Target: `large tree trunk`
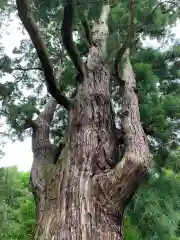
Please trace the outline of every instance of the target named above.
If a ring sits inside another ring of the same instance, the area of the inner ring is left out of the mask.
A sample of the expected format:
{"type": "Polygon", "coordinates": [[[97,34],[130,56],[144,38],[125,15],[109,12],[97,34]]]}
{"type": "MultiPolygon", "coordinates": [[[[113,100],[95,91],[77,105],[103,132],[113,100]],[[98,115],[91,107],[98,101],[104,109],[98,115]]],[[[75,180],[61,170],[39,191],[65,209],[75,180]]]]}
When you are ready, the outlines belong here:
{"type": "MultiPolygon", "coordinates": [[[[122,160],[119,160],[118,145],[111,101],[110,72],[105,63],[106,47],[106,41],[108,34],[107,22],[110,9],[108,4],[104,5],[98,24],[95,24],[92,30],[92,39],[88,39],[90,44],[86,66],[80,66],[81,62],[77,53],[72,45],[72,16],[73,8],[72,1],[67,1],[64,10],[64,20],[63,24],[65,32],[63,33],[64,43],[71,58],[75,57],[74,62],[80,78],[77,82],[77,94],[73,101],[68,101],[64,95],[57,88],[51,65],[45,50],[39,32],[37,35],[37,25],[26,17],[28,12],[25,0],[16,0],[20,18],[30,35],[42,64],[48,86],[52,85],[49,91],[68,111],[69,122],[66,143],[57,162],[54,162],[54,153],[49,140],[49,127],[57,104],[54,99],[49,101],[42,113],[32,126],[34,130],[33,135],[33,146],[34,160],[31,175],[31,181],[36,202],[37,218],[37,227],[35,233],[35,240],[91,240],[99,240],[103,239],[116,240],[123,240],[123,214],[126,206],[136,190],[142,178],[147,172],[149,154],[148,143],[140,121],[138,99],[136,95],[136,82],[128,51],[123,63],[122,80],[123,84],[122,91],[122,127],[124,143],[124,154],[122,160]]],[[[118,59],[122,51],[118,52],[118,59]]]]}
{"type": "Polygon", "coordinates": [[[87,76],[78,88],[78,93],[74,102],[69,111],[69,126],[68,139],[65,147],[57,164],[51,167],[46,178],[46,191],[41,196],[44,200],[45,204],[43,209],[38,208],[40,218],[38,220],[35,239],[40,240],[76,239],[89,240],[110,239],[123,240],[123,215],[126,205],[136,189],[141,179],[147,172],[147,160],[148,152],[147,141],[140,123],[137,99],[131,88],[134,83],[134,77],[130,63],[128,61],[124,69],[124,78],[131,80],[126,86],[124,92],[124,99],[123,110],[125,115],[122,124],[125,131],[125,141],[126,151],[122,160],[118,163],[115,125],[112,112],[109,83],[110,79],[110,75],[107,67],[98,67],[92,71],[87,71],[87,76]],[[131,111],[128,116],[127,111],[131,111]]]}
{"type": "Polygon", "coordinates": [[[95,70],[87,72],[87,76],[79,86],[77,96],[73,104],[69,111],[69,134],[68,141],[60,159],[58,165],[54,166],[55,171],[48,178],[49,183],[47,187],[45,208],[36,234],[37,239],[102,239],[123,239],[122,232],[122,227],[123,207],[120,202],[117,207],[108,197],[108,192],[99,187],[97,178],[103,178],[106,172],[110,171],[114,167],[117,160],[117,152],[114,120],[112,115],[112,111],[110,97],[110,89],[109,85],[110,75],[107,67],[97,67],[95,70]]]}

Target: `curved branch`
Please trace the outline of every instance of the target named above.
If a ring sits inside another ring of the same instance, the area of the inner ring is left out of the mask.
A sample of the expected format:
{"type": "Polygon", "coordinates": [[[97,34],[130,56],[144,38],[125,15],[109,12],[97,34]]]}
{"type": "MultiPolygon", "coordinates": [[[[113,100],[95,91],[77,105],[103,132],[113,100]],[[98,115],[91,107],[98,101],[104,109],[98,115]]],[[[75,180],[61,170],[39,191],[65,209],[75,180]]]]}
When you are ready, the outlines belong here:
{"type": "Polygon", "coordinates": [[[65,107],[67,110],[69,107],[69,102],[68,100],[63,94],[58,87],[56,81],[53,71],[53,69],[52,65],[48,56],[47,50],[44,43],[39,30],[35,21],[33,18],[32,14],[30,12],[27,2],[27,0],[16,0],[17,7],[19,16],[33,43],[41,63],[43,71],[44,71],[46,82],[49,93],[56,99],[58,103],[65,107]]]}
{"type": "Polygon", "coordinates": [[[124,147],[124,154],[121,161],[117,164],[115,168],[104,174],[95,177],[95,183],[98,189],[103,195],[99,197],[103,199],[104,204],[113,206],[114,208],[123,210],[134,194],[143,178],[147,175],[150,162],[150,153],[147,138],[143,129],[140,119],[139,104],[136,92],[134,90],[136,87],[136,83],[135,76],[130,60],[129,53],[128,49],[123,69],[123,75],[122,75],[125,85],[123,89],[122,116],[122,124],[124,147]]]}
{"type": "Polygon", "coordinates": [[[127,35],[123,45],[122,46],[118,51],[116,56],[114,66],[115,76],[120,85],[124,84],[124,83],[121,79],[119,75],[118,65],[126,50],[129,46],[130,42],[131,43],[134,36],[134,0],[130,0],[130,24],[129,31],[127,35]]]}
{"type": "Polygon", "coordinates": [[[125,62],[123,68],[123,79],[125,82],[125,86],[123,91],[122,100],[122,111],[123,115],[121,121],[122,119],[122,127],[124,134],[124,142],[125,152],[121,162],[117,164],[116,168],[111,172],[113,180],[113,184],[111,181],[111,187],[115,189],[115,184],[117,189],[113,194],[114,200],[120,197],[120,201],[125,207],[137,189],[139,185],[143,178],[147,174],[150,163],[150,153],[149,149],[148,140],[142,125],[140,119],[139,103],[136,91],[136,81],[134,72],[131,63],[129,53],[127,49],[125,62]]]}
{"type": "Polygon", "coordinates": [[[85,71],[84,64],[82,63],[80,55],[75,45],[73,40],[72,29],[72,24],[74,8],[73,4],[73,0],[66,0],[66,2],[64,8],[64,14],[62,26],[61,30],[63,43],[74,65],[76,69],[81,76],[81,80],[82,80],[85,74],[85,71]]]}
{"type": "Polygon", "coordinates": [[[173,5],[177,5],[178,7],[178,3],[171,1],[163,1],[165,2],[161,2],[158,4],[157,5],[153,10],[150,15],[154,15],[153,14],[157,9],[157,8],[166,3],[172,4],[173,5]]]}

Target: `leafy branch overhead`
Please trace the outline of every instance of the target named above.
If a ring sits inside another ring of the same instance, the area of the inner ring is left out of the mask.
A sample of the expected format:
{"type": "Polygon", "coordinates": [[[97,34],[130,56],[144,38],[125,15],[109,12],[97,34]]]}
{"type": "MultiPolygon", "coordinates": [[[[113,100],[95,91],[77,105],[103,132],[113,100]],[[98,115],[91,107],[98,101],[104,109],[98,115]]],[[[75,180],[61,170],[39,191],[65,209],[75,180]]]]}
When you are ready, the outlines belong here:
{"type": "Polygon", "coordinates": [[[118,65],[119,67],[119,62],[123,56],[127,48],[130,48],[130,46],[132,43],[134,35],[134,30],[135,32],[134,25],[134,0],[131,0],[130,3],[130,25],[128,33],[124,42],[122,46],[118,51],[116,56],[114,66],[115,76],[120,85],[122,85],[123,84],[121,78],[119,74],[118,65]]]}
{"type": "Polygon", "coordinates": [[[150,13],[146,17],[145,23],[144,23],[141,25],[137,27],[136,32],[138,33],[142,33],[148,25],[149,23],[148,21],[153,18],[153,16],[158,9],[158,8],[163,7],[162,15],[163,14],[164,14],[168,13],[172,11],[174,7],[178,9],[180,6],[180,2],[179,0],[171,1],[170,1],[166,0],[168,1],[163,1],[157,4],[150,13]]]}
{"type": "MultiPolygon", "coordinates": [[[[23,66],[14,64],[13,66],[1,66],[1,73],[7,72],[12,73],[12,70],[16,81],[14,83],[10,82],[2,86],[6,86],[6,92],[2,91],[1,98],[2,100],[5,96],[13,102],[17,96],[22,96],[21,86],[28,86],[35,89],[40,95],[44,84],[44,78],[42,78],[42,73],[44,70],[41,65],[39,68],[39,62],[32,50],[32,45],[29,40],[23,40],[21,46],[21,55],[23,52],[23,61],[27,62],[27,66],[23,66]],[[28,72],[31,68],[33,71],[28,72]]],[[[135,11],[134,32],[134,38],[138,37],[136,33],[142,33],[146,35],[151,34],[150,29],[152,26],[148,29],[149,24],[153,24],[153,29],[162,29],[162,26],[167,26],[167,24],[173,24],[176,18],[176,14],[178,11],[179,1],[174,1],[152,2],[145,3],[135,3],[135,11]],[[153,22],[147,20],[151,17],[153,16],[153,22]],[[163,16],[163,12],[166,13],[167,17],[163,16]],[[172,18],[171,10],[174,13],[172,18]]],[[[41,34],[46,41],[48,49],[50,53],[48,57],[50,60],[59,54],[59,38],[61,38],[61,31],[60,26],[64,16],[64,6],[59,7],[59,2],[54,1],[53,3],[49,4],[45,1],[35,0],[34,3],[35,7],[33,6],[34,15],[42,25],[41,34]],[[53,23],[57,20],[57,23],[53,23]],[[51,43],[53,38],[53,44],[51,43]]],[[[114,62],[114,56],[117,56],[117,49],[124,51],[122,47],[118,48],[121,41],[125,45],[124,32],[128,29],[130,25],[127,20],[129,17],[129,3],[126,3],[113,1],[111,5],[111,17],[113,17],[116,29],[113,31],[123,33],[115,39],[115,34],[112,32],[110,37],[112,41],[108,46],[112,52],[112,58],[114,62]],[[122,19],[126,19],[125,23],[122,19]]],[[[90,23],[87,19],[91,19],[92,12],[98,15],[98,8],[94,9],[95,1],[88,1],[89,8],[84,12],[84,6],[87,6],[87,2],[81,1],[74,4],[74,13],[72,30],[80,32],[80,25],[83,26],[86,38],[90,45],[92,44],[90,23]]],[[[67,87],[63,89],[69,93],[70,86],[75,88],[75,82],[79,80],[80,78],[76,77],[76,81],[74,75],[74,69],[66,53],[62,53],[64,54],[65,61],[63,73],[63,83],[67,87]]],[[[138,88],[141,111],[145,109],[142,99],[146,94],[146,90],[143,89],[139,76],[142,77],[143,68],[147,68],[142,63],[140,64],[135,61],[135,68],[138,79],[138,88]]],[[[173,65],[168,71],[168,78],[172,79],[177,78],[178,74],[173,65]]],[[[154,81],[152,81],[161,70],[152,68],[152,72],[156,71],[148,86],[148,89],[154,89],[154,81]]],[[[169,82],[161,87],[162,91],[172,91],[169,82]]],[[[117,92],[113,90],[113,99],[116,103],[121,101],[117,92]]],[[[77,41],[79,51],[82,51],[81,46],[83,46],[84,39],[80,38],[77,41]]],[[[18,100],[30,103],[31,101],[24,97],[18,97],[18,100]]],[[[42,107],[44,99],[41,100],[38,94],[38,104],[42,107]]],[[[9,107],[0,112],[7,116],[9,107]]],[[[148,132],[155,132],[156,120],[152,126],[153,130],[154,131],[148,130],[148,132]]],[[[149,128],[148,121],[143,119],[147,128],[149,128]]],[[[53,68],[57,70],[57,64],[53,62],[53,68]]],[[[159,35],[164,36],[164,32],[158,31],[159,35]]],[[[145,50],[141,48],[141,43],[137,46],[140,47],[142,52],[145,50]]],[[[33,20],[33,18],[29,8],[29,14],[33,20]]],[[[121,57],[117,62],[117,67],[119,65],[121,57]]],[[[109,27],[111,27],[112,22],[109,20],[109,27]]],[[[136,58],[137,54],[133,55],[133,59],[136,58]]],[[[167,68],[166,63],[164,63],[163,67],[167,68]]],[[[100,6],[102,6],[103,1],[100,1],[100,6]]],[[[178,84],[174,83],[170,84],[174,86],[178,84]]],[[[22,0],[20,4],[24,4],[22,0]]],[[[14,52],[18,54],[18,50],[14,52]]],[[[2,104],[6,104],[5,100],[2,104]]],[[[17,115],[15,119],[19,119],[17,115]]],[[[54,71],[54,76],[57,74],[54,71]]],[[[142,58],[144,60],[144,54],[142,58]]],[[[63,97],[62,91],[60,91],[63,97]]],[[[122,67],[117,68],[118,70],[122,67]]],[[[119,71],[118,74],[120,78],[119,71]]]]}
{"type": "Polygon", "coordinates": [[[65,107],[67,110],[69,107],[69,102],[68,100],[60,90],[57,85],[56,79],[53,71],[53,67],[51,63],[44,43],[39,30],[35,21],[33,18],[26,0],[16,0],[17,7],[19,16],[31,39],[37,52],[39,58],[43,69],[49,93],[56,99],[58,103],[65,107]]]}
{"type": "Polygon", "coordinates": [[[85,75],[85,67],[82,62],[80,55],[74,43],[73,38],[72,29],[72,25],[74,9],[75,5],[73,0],[69,0],[71,1],[66,1],[64,8],[64,14],[63,18],[62,29],[61,30],[63,43],[69,55],[81,78],[82,80],[85,75]]]}
{"type": "Polygon", "coordinates": [[[164,1],[159,3],[154,7],[152,11],[149,15],[145,17],[145,24],[144,22],[141,26],[137,26],[134,24],[135,18],[135,2],[134,0],[130,0],[130,19],[129,30],[125,38],[124,42],[118,51],[116,55],[114,66],[114,74],[116,78],[120,85],[122,85],[124,84],[120,76],[119,71],[119,64],[127,48],[129,48],[131,49],[134,44],[136,44],[137,39],[138,35],[136,34],[142,33],[147,27],[149,23],[148,22],[149,18],[153,18],[153,16],[156,10],[162,6],[165,6],[167,10],[162,12],[165,14],[169,12],[173,9],[173,7],[179,8],[180,6],[180,2],[178,1],[164,1]],[[166,5],[169,4],[169,6],[166,5]]]}

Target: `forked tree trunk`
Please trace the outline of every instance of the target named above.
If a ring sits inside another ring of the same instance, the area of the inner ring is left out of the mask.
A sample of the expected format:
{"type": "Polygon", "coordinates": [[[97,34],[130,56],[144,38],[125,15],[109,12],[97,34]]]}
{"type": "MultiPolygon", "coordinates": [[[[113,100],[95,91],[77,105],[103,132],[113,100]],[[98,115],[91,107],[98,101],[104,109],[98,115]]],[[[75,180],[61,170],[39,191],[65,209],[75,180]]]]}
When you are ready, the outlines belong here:
{"type": "MultiPolygon", "coordinates": [[[[133,114],[134,122],[130,122],[129,118],[124,121],[124,129],[128,132],[125,135],[125,143],[128,146],[122,160],[117,164],[118,160],[116,141],[114,120],[112,114],[109,87],[110,75],[106,66],[102,68],[87,72],[87,77],[79,87],[77,97],[69,111],[69,127],[68,140],[64,149],[56,165],[51,166],[48,164],[48,173],[45,177],[45,192],[42,192],[40,198],[43,203],[43,209],[37,205],[39,218],[37,224],[35,239],[40,240],[65,240],[72,239],[91,240],[89,239],[99,240],[103,239],[116,240],[123,240],[123,215],[126,205],[136,189],[142,177],[146,174],[147,166],[146,162],[148,154],[147,140],[139,123],[139,108],[131,109],[136,104],[137,98],[130,95],[131,103],[126,104],[129,96],[128,89],[123,93],[127,96],[124,105],[124,111],[128,111],[125,108],[129,107],[131,118],[133,114]]],[[[131,67],[127,64],[127,69],[132,74],[131,67]]],[[[128,118],[128,116],[123,117],[128,118]]]]}
{"type": "MultiPolygon", "coordinates": [[[[28,12],[25,0],[16,0],[20,17],[30,35],[35,46],[45,72],[46,79],[51,80],[52,85],[49,90],[68,110],[68,119],[69,123],[66,144],[57,162],[53,162],[54,156],[54,152],[49,140],[49,126],[52,119],[56,106],[56,102],[52,99],[45,107],[44,111],[33,124],[33,146],[34,160],[31,175],[31,181],[36,202],[37,218],[37,227],[35,233],[35,240],[123,240],[123,214],[126,206],[136,190],[142,178],[147,172],[149,156],[149,150],[146,137],[140,122],[138,99],[136,95],[136,83],[134,73],[131,64],[128,51],[126,51],[122,77],[124,84],[122,88],[122,128],[124,135],[124,155],[121,161],[118,158],[118,148],[115,124],[111,105],[110,72],[105,63],[106,43],[108,32],[107,20],[110,9],[108,4],[104,5],[98,24],[95,24],[92,31],[92,43],[90,46],[86,67],[82,70],[83,76],[78,83],[77,90],[77,94],[74,100],[69,102],[62,96],[60,91],[54,91],[55,83],[51,65],[49,63],[46,51],[42,52],[43,44],[39,34],[34,34],[38,31],[35,22],[26,17],[28,12]]],[[[66,13],[72,12],[72,2],[67,0],[66,9],[66,13]]]]}
{"type": "Polygon", "coordinates": [[[147,161],[149,153],[147,142],[144,132],[140,124],[138,101],[134,90],[135,84],[135,80],[131,65],[129,60],[126,61],[123,77],[126,82],[124,90],[123,101],[123,113],[122,126],[125,132],[125,153],[122,160],[118,163],[118,157],[114,122],[110,98],[110,75],[106,66],[99,66],[95,69],[87,71],[87,75],[82,84],[79,84],[77,95],[73,104],[69,110],[69,126],[68,139],[65,147],[57,164],[51,167],[48,165],[49,170],[47,176],[45,176],[46,190],[41,196],[45,200],[44,209],[39,210],[39,221],[37,226],[35,239],[40,240],[63,240],[74,239],[88,240],[92,239],[97,240],[105,239],[114,240],[123,240],[123,215],[126,205],[136,190],[141,178],[147,173],[147,161]]]}
{"type": "Polygon", "coordinates": [[[119,164],[118,155],[118,148],[116,140],[116,129],[112,111],[110,89],[110,73],[106,65],[102,65],[97,48],[92,47],[89,54],[86,72],[86,75],[83,80],[78,86],[78,91],[74,100],[69,109],[68,116],[69,116],[68,139],[65,147],[56,165],[51,167],[48,165],[48,173],[45,177],[45,191],[41,196],[43,204],[43,208],[38,215],[40,216],[36,231],[35,239],[40,240],[91,240],[123,240],[123,215],[126,205],[136,189],[142,177],[146,172],[147,166],[146,162],[148,154],[147,140],[140,124],[140,121],[137,96],[134,91],[135,85],[135,79],[129,59],[124,66],[124,79],[125,83],[124,92],[122,127],[125,132],[124,138],[125,142],[125,153],[123,158],[119,164]]]}
{"type": "Polygon", "coordinates": [[[95,70],[87,72],[87,76],[79,87],[77,96],[72,106],[69,111],[69,138],[58,164],[54,166],[55,171],[48,178],[49,183],[47,187],[45,208],[42,214],[43,216],[39,223],[39,227],[36,234],[38,240],[46,239],[50,240],[54,239],[81,239],[85,240],[96,239],[123,239],[122,232],[122,227],[123,205],[119,202],[118,207],[112,202],[108,200],[108,192],[103,191],[98,185],[97,176],[100,178],[106,176],[104,173],[110,171],[118,160],[117,155],[116,139],[115,134],[115,125],[112,112],[110,97],[110,89],[109,85],[110,75],[107,67],[102,67],[95,70]]]}

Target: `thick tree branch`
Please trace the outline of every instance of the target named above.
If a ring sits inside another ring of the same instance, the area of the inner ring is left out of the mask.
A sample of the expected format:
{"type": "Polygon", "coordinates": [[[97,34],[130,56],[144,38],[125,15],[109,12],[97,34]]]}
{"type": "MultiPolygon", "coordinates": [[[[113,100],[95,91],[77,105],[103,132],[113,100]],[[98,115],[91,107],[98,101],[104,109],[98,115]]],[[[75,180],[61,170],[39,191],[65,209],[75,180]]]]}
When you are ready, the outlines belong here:
{"type": "Polygon", "coordinates": [[[62,26],[61,30],[63,43],[74,65],[76,69],[81,76],[81,79],[82,81],[85,74],[85,68],[80,56],[80,55],[75,45],[73,40],[72,29],[72,24],[74,8],[73,4],[73,0],[67,0],[64,7],[64,14],[62,26]]]}
{"type": "Polygon", "coordinates": [[[129,52],[129,48],[126,52],[126,60],[123,67],[123,71],[122,78],[125,83],[122,98],[122,126],[124,145],[124,149],[125,151],[122,159],[117,165],[114,169],[108,172],[102,176],[96,176],[95,182],[98,186],[99,190],[103,193],[101,197],[102,198],[104,203],[112,206],[119,210],[121,207],[125,207],[133,195],[140,183],[143,177],[147,174],[150,161],[149,162],[150,155],[148,141],[141,124],[140,118],[139,105],[137,95],[135,91],[136,85],[135,75],[130,61],[129,52]]]}
{"type": "MultiPolygon", "coordinates": [[[[53,117],[57,106],[57,102],[52,96],[48,101],[44,107],[44,110],[41,112],[39,112],[38,117],[36,121],[41,120],[43,119],[49,126],[53,119],[53,117]]],[[[63,71],[62,65],[62,61],[61,56],[58,62],[57,61],[58,66],[56,74],[56,79],[60,79],[61,77],[61,75],[63,71]]]]}
{"type": "Polygon", "coordinates": [[[119,183],[119,193],[117,192],[117,196],[121,197],[122,202],[125,204],[127,203],[139,184],[143,176],[147,173],[147,169],[149,165],[149,158],[150,154],[148,145],[148,141],[141,124],[140,118],[139,105],[137,95],[135,91],[136,87],[136,83],[135,76],[130,60],[129,54],[129,50],[127,50],[126,55],[126,61],[123,68],[123,80],[125,81],[125,85],[123,94],[122,99],[122,110],[123,114],[122,121],[122,127],[124,134],[124,139],[125,153],[123,158],[114,171],[113,182],[117,184],[116,187],[117,187],[119,183]]]}
{"type": "Polygon", "coordinates": [[[124,85],[124,83],[120,77],[118,67],[119,67],[119,63],[124,54],[126,50],[129,46],[132,41],[132,40],[134,36],[134,0],[130,0],[130,24],[129,31],[124,42],[122,46],[118,51],[116,56],[114,66],[115,76],[117,80],[120,85],[124,85]]]}
{"type": "Polygon", "coordinates": [[[36,200],[38,197],[41,202],[42,200],[42,206],[44,203],[44,197],[46,182],[46,172],[49,166],[55,162],[57,156],[56,152],[51,143],[49,138],[50,126],[51,121],[52,121],[57,104],[56,100],[52,98],[50,98],[48,102],[45,106],[43,111],[39,114],[38,118],[34,121],[37,126],[36,128],[33,128],[32,137],[33,162],[30,177],[33,193],[36,200]]]}
{"type": "MultiPolygon", "coordinates": [[[[35,199],[40,198],[43,204],[44,202],[43,197],[45,189],[45,170],[50,164],[54,164],[57,160],[59,156],[61,150],[61,146],[58,147],[60,148],[54,148],[51,143],[49,137],[50,127],[57,105],[57,101],[52,97],[51,97],[45,106],[43,111],[40,113],[36,120],[27,120],[25,126],[26,124],[26,128],[32,127],[33,131],[32,136],[32,148],[34,159],[33,158],[33,163],[31,171],[30,180],[32,186],[33,192],[35,199]]],[[[59,63],[58,66],[57,75],[56,73],[56,78],[60,78],[61,77],[62,69],[61,63],[59,63]]]]}
{"type": "Polygon", "coordinates": [[[59,89],[57,85],[55,77],[53,72],[53,68],[49,58],[48,55],[47,50],[44,43],[39,30],[35,21],[30,11],[26,0],[16,0],[17,7],[19,16],[32,41],[36,50],[42,66],[42,68],[44,72],[47,86],[49,92],[57,101],[57,102],[63,106],[67,109],[69,108],[69,102],[68,100],[59,89]]]}
{"type": "Polygon", "coordinates": [[[54,113],[56,109],[57,105],[57,101],[51,97],[45,106],[43,111],[39,114],[38,119],[42,119],[45,120],[46,123],[49,124],[51,123],[54,115],[54,113]]]}

